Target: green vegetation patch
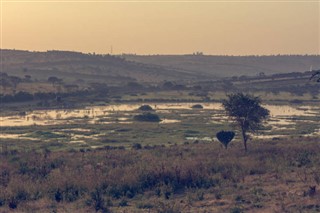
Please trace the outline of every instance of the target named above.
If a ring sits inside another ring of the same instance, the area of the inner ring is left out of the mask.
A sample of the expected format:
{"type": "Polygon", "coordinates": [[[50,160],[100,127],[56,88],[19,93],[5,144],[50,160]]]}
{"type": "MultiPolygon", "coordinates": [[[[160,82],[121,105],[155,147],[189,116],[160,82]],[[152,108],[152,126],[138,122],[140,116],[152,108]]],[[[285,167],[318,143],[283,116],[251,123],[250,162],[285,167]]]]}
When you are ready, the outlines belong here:
{"type": "Polygon", "coordinates": [[[63,134],[51,132],[49,131],[36,131],[34,132],[26,135],[26,137],[40,138],[43,139],[53,139],[62,138],[66,138],[67,136],[63,134]]]}

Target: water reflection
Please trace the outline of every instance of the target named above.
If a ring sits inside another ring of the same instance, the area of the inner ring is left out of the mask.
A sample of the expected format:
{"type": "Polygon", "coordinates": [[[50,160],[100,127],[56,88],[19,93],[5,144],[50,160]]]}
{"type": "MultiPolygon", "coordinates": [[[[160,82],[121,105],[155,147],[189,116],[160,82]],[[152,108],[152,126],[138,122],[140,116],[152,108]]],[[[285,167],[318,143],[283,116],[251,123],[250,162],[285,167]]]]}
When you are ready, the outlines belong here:
{"type": "MultiPolygon", "coordinates": [[[[55,110],[37,110],[24,113],[26,114],[11,116],[0,116],[0,123],[1,127],[27,126],[38,125],[53,125],[88,124],[103,124],[107,125],[116,123],[126,125],[133,123],[132,118],[134,114],[141,113],[137,111],[142,104],[114,104],[116,105],[100,106],[94,106],[81,109],[55,110]]],[[[150,105],[156,112],[156,113],[172,115],[174,119],[163,119],[159,124],[166,124],[184,122],[188,122],[192,119],[205,119],[205,124],[220,124],[225,123],[229,118],[224,114],[222,106],[220,103],[200,103],[203,107],[203,109],[192,109],[192,106],[199,103],[143,103],[150,105]]],[[[293,130],[294,126],[299,122],[308,122],[313,123],[318,122],[311,119],[313,117],[320,115],[320,107],[310,106],[299,106],[299,107],[284,105],[264,105],[270,112],[271,118],[267,123],[272,131],[275,130],[293,130]],[[298,120],[293,118],[298,116],[302,116],[304,117],[298,120]]],[[[2,134],[1,133],[0,138],[24,138],[24,135],[2,134]]],[[[75,131],[84,132],[92,130],[82,129],[72,129],[75,131]]],[[[312,135],[320,135],[318,130],[312,135]]],[[[76,141],[80,138],[72,138],[76,141]]]]}
{"type": "Polygon", "coordinates": [[[163,119],[160,123],[160,124],[164,124],[177,123],[182,122],[180,120],[170,119],[163,119]]]}

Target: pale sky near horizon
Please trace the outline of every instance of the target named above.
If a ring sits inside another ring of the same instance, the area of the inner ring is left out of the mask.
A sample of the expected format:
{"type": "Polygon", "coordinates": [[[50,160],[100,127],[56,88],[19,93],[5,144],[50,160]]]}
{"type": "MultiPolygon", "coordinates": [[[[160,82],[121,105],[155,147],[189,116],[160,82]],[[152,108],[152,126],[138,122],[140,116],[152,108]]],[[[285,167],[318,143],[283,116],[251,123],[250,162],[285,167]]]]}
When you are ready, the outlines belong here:
{"type": "Polygon", "coordinates": [[[1,0],[1,49],[17,49],[43,51],[50,50],[71,50],[85,52],[110,53],[112,45],[114,54],[128,53],[145,54],[188,54],[199,51],[205,54],[220,55],[259,55],[282,54],[320,54],[320,5],[320,1],[278,2],[274,1],[216,2],[180,2],[174,1],[158,2],[138,1],[104,2],[100,1],[92,2],[74,2],[52,1],[48,2],[1,0]]]}

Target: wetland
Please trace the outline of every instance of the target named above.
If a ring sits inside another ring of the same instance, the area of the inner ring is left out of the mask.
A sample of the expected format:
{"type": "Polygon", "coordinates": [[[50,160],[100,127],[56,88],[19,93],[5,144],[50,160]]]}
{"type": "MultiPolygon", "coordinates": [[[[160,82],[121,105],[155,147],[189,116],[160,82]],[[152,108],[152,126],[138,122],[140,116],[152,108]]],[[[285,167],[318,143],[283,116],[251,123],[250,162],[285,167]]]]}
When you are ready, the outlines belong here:
{"type": "MultiPolygon", "coordinates": [[[[181,103],[141,103],[109,104],[72,109],[59,109],[37,110],[23,112],[0,117],[1,128],[0,141],[10,141],[13,143],[7,143],[8,146],[15,146],[20,143],[23,147],[42,147],[45,145],[54,149],[75,148],[94,148],[108,146],[116,146],[131,147],[132,144],[139,143],[145,146],[173,144],[182,144],[186,142],[203,141],[214,141],[216,132],[225,129],[229,129],[233,128],[220,103],[195,103],[202,106],[202,108],[192,108],[196,104],[187,102],[181,103]],[[134,120],[134,116],[144,113],[139,108],[142,104],[149,105],[154,113],[162,119],[158,122],[146,122],[134,120]]],[[[293,137],[316,136],[320,134],[320,107],[315,105],[283,105],[267,104],[263,106],[270,110],[270,117],[266,122],[263,129],[259,130],[258,134],[252,135],[252,138],[267,139],[271,139],[275,140],[281,137],[293,137]]]]}

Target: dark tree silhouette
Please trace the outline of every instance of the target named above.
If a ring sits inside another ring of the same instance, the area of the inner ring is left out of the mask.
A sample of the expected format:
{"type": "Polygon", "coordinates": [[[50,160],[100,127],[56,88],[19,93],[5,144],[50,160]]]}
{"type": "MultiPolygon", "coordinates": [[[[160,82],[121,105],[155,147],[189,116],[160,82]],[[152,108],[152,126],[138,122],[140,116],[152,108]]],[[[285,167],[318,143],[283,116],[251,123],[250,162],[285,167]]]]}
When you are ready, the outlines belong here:
{"type": "Polygon", "coordinates": [[[240,127],[244,145],[245,151],[247,151],[247,141],[249,137],[247,133],[249,132],[253,133],[261,127],[262,121],[266,119],[269,115],[269,110],[268,110],[261,106],[261,102],[260,98],[256,97],[246,94],[241,93],[232,94],[228,95],[228,99],[223,101],[223,106],[226,111],[227,115],[240,127]]]}
{"type": "Polygon", "coordinates": [[[65,85],[63,86],[65,90],[69,93],[77,91],[79,88],[79,86],[74,84],[67,84],[69,85],[65,85]]]}
{"type": "Polygon", "coordinates": [[[315,71],[310,78],[310,80],[316,79],[316,80],[319,84],[320,80],[320,70],[316,71],[315,71]]]}
{"type": "Polygon", "coordinates": [[[2,86],[4,91],[2,92],[6,92],[7,88],[12,86],[11,82],[6,78],[1,78],[0,81],[0,85],[2,86]]]}
{"type": "Polygon", "coordinates": [[[48,82],[52,84],[54,86],[56,85],[54,84],[62,83],[63,80],[58,78],[54,76],[52,76],[48,78],[48,82]]]}
{"type": "Polygon", "coordinates": [[[14,91],[14,93],[17,88],[17,85],[22,82],[22,79],[16,76],[10,76],[10,80],[12,84],[14,91]]]}
{"type": "Polygon", "coordinates": [[[143,114],[135,115],[133,119],[137,121],[152,122],[159,122],[161,121],[160,117],[156,114],[150,113],[145,113],[143,114]]]}
{"type": "Polygon", "coordinates": [[[232,131],[221,131],[217,133],[216,136],[219,141],[224,145],[225,149],[227,149],[228,144],[231,142],[235,135],[236,134],[232,131]]]}
{"type": "Polygon", "coordinates": [[[58,78],[54,76],[52,76],[48,78],[48,82],[52,84],[53,88],[57,91],[56,92],[60,93],[61,91],[61,87],[63,83],[63,79],[58,78]]]}
{"type": "Polygon", "coordinates": [[[30,76],[32,75],[25,75],[24,77],[27,82],[30,82],[32,77],[30,76]]]}
{"type": "Polygon", "coordinates": [[[143,105],[139,107],[138,110],[145,111],[152,111],[153,110],[151,106],[149,105],[143,105]]]}

